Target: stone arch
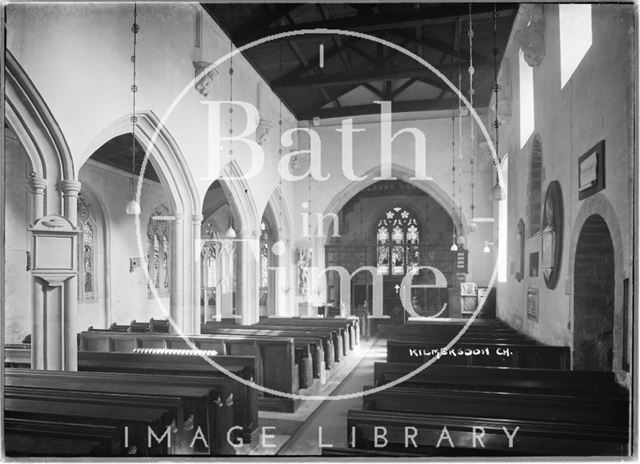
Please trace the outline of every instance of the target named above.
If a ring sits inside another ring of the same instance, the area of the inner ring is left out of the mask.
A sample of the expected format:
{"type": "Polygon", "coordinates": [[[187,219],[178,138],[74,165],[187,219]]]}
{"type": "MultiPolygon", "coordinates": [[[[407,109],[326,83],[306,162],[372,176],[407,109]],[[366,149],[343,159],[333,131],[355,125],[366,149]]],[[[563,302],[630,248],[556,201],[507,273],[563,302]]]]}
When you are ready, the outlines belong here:
{"type": "Polygon", "coordinates": [[[623,323],[622,319],[623,289],[623,280],[631,274],[630,263],[623,258],[627,256],[631,256],[630,251],[625,248],[615,208],[609,200],[601,193],[597,194],[585,199],[577,214],[573,224],[570,240],[567,284],[566,288],[571,292],[571,327],[575,329],[575,294],[574,296],[576,250],[577,250],[581,231],[589,218],[594,215],[600,216],[605,223],[609,233],[613,247],[614,271],[614,318],[613,341],[613,370],[624,377],[622,366],[622,352],[623,323]]]}
{"type": "MultiPolygon", "coordinates": [[[[195,264],[200,257],[200,249],[196,245],[200,237],[200,223],[201,219],[199,194],[185,158],[175,140],[153,111],[147,110],[137,113],[136,137],[148,156],[147,162],[151,162],[163,185],[168,188],[170,202],[169,209],[175,218],[172,241],[171,277],[170,314],[178,329],[188,333],[199,333],[199,265],[195,264]]],[[[125,115],[112,123],[89,144],[80,158],[83,163],[101,146],[113,138],[131,132],[131,115],[125,115]]],[[[141,236],[146,236],[145,231],[141,231],[141,236]]]]}
{"type": "Polygon", "coordinates": [[[290,257],[292,253],[291,246],[291,223],[288,209],[280,186],[278,186],[272,193],[270,198],[266,205],[262,216],[267,218],[272,227],[272,232],[274,236],[274,242],[281,241],[284,245],[284,252],[281,254],[272,253],[272,261],[271,265],[279,270],[275,272],[270,272],[269,288],[269,307],[273,306],[275,309],[275,315],[289,315],[289,310],[291,306],[286,288],[289,286],[290,274],[290,257]]]}
{"type": "MultiPolygon", "coordinates": [[[[466,235],[469,231],[469,227],[470,223],[456,205],[448,194],[432,180],[425,180],[411,179],[415,174],[411,169],[395,164],[391,166],[392,180],[398,180],[414,186],[424,192],[432,198],[449,214],[453,221],[458,236],[466,235]]],[[[361,175],[367,178],[359,182],[352,182],[348,184],[332,198],[323,214],[338,214],[344,205],[359,192],[381,180],[376,178],[379,173],[380,167],[376,166],[361,175]]],[[[322,232],[325,236],[329,236],[329,228],[331,224],[321,224],[325,227],[322,232]]]]}
{"type": "MultiPolygon", "coordinates": [[[[174,214],[183,214],[188,215],[199,214],[200,200],[196,185],[185,158],[175,140],[152,110],[137,112],[136,136],[138,141],[149,155],[148,161],[152,162],[160,179],[169,189],[172,204],[170,208],[174,214]]],[[[104,130],[89,144],[80,158],[80,166],[102,145],[113,138],[131,132],[131,124],[130,115],[126,115],[113,122],[104,130]]]]}
{"type": "Polygon", "coordinates": [[[68,145],[56,120],[39,92],[24,70],[10,51],[6,50],[5,87],[6,103],[6,115],[7,121],[19,137],[29,155],[35,176],[50,179],[54,178],[58,181],[75,179],[74,163],[68,145]]]}
{"type": "Polygon", "coordinates": [[[233,212],[234,218],[240,222],[235,226],[244,235],[250,235],[257,239],[259,233],[261,216],[260,217],[254,200],[250,193],[249,187],[241,168],[236,160],[231,160],[225,167],[222,172],[222,176],[218,180],[224,192],[233,212]]]}
{"type": "MultiPolygon", "coordinates": [[[[231,209],[234,220],[234,228],[237,235],[233,242],[236,253],[234,267],[237,276],[236,281],[236,306],[240,324],[249,325],[258,321],[259,317],[258,292],[259,284],[258,251],[258,243],[261,217],[258,212],[255,202],[250,192],[249,186],[241,169],[236,160],[231,160],[223,169],[220,177],[212,182],[219,182],[231,209]]],[[[203,198],[200,207],[204,209],[205,198],[203,198]]]]}
{"type": "MultiPolygon", "coordinates": [[[[7,49],[5,64],[6,121],[16,134],[28,155],[31,172],[29,183],[33,208],[32,222],[46,215],[64,216],[74,227],[77,222],[77,195],[80,190],[72,156],[64,136],[53,114],[29,77],[13,55],[7,49]]],[[[30,303],[32,318],[32,334],[31,365],[33,369],[77,370],[77,340],[75,323],[77,312],[77,276],[70,277],[61,285],[51,285],[43,279],[31,276],[32,295],[38,295],[30,303]],[[51,332],[45,337],[45,329],[51,332]]],[[[74,259],[78,253],[74,250],[74,259]]]]}
{"type": "Polygon", "coordinates": [[[615,285],[613,246],[610,233],[602,216],[594,214],[587,218],[580,232],[576,250],[574,270],[574,340],[573,365],[574,369],[612,371],[613,353],[613,336],[615,305],[614,291],[615,285]]]}

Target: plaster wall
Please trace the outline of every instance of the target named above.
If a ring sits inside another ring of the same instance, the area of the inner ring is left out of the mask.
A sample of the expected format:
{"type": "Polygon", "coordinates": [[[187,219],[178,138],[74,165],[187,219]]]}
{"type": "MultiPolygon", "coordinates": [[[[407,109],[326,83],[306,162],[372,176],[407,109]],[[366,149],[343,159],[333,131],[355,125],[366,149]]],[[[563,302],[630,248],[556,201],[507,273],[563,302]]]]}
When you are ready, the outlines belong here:
{"type": "Polygon", "coordinates": [[[575,248],[582,224],[589,214],[599,214],[605,217],[614,244],[616,281],[614,344],[614,370],[624,377],[621,367],[622,331],[622,280],[631,276],[633,259],[632,232],[634,151],[633,72],[635,60],[633,5],[592,5],[593,43],[567,84],[561,89],[560,66],[560,37],[558,5],[544,4],[544,26],[545,55],[541,65],[534,67],[535,126],[534,135],[541,139],[543,167],[542,199],[550,182],[556,180],[561,184],[564,207],[564,229],[559,283],[555,289],[547,289],[540,271],[537,277],[529,277],[529,254],[540,250],[540,234],[527,238],[525,244],[524,281],[515,281],[514,269],[519,253],[516,244],[516,227],[519,219],[523,218],[527,229],[527,204],[532,135],[521,150],[519,130],[518,45],[513,33],[502,64],[501,75],[511,76],[501,83],[513,89],[511,121],[501,128],[501,154],[509,152],[508,195],[508,258],[510,270],[507,283],[498,284],[498,316],[517,328],[543,342],[555,345],[572,345],[574,312],[573,268],[575,248]],[[605,189],[586,200],[578,200],[578,158],[601,140],[605,140],[605,189]],[[528,287],[539,288],[539,321],[528,319],[526,313],[526,296],[528,287]]]}

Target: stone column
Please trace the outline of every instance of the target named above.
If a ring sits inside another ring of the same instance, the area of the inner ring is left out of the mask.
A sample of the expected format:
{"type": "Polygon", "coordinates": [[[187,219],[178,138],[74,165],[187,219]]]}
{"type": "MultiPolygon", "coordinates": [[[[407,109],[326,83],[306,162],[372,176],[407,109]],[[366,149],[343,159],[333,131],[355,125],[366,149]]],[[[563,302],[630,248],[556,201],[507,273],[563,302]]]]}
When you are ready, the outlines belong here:
{"type": "Polygon", "coordinates": [[[29,186],[32,196],[33,216],[30,220],[34,221],[43,216],[44,216],[44,199],[47,183],[46,179],[37,176],[29,177],[29,186]]]}
{"type": "Polygon", "coordinates": [[[193,299],[193,308],[191,312],[193,319],[193,326],[192,333],[196,334],[200,334],[201,324],[201,314],[202,308],[200,302],[201,284],[201,251],[202,247],[201,240],[201,226],[203,218],[202,214],[194,214],[192,217],[192,226],[193,267],[192,291],[193,299]]]}
{"type": "MultiPolygon", "coordinates": [[[[63,348],[62,370],[77,371],[77,337],[78,329],[76,325],[77,317],[78,287],[78,279],[77,275],[65,281],[64,286],[64,304],[62,310],[62,335],[63,339],[62,344],[63,348]]],[[[65,180],[61,182],[64,199],[64,207],[65,215],[73,225],[77,227],[77,206],[78,194],[81,188],[81,182],[74,180],[65,180]]],[[[76,263],[77,261],[77,247],[76,249],[76,263]]]]}
{"type": "Polygon", "coordinates": [[[184,233],[183,229],[184,223],[182,214],[176,214],[172,234],[172,244],[171,269],[172,273],[170,287],[170,313],[171,317],[177,325],[178,329],[186,333],[190,332],[190,320],[185,318],[184,309],[184,250],[183,245],[184,233]]]}
{"type": "Polygon", "coordinates": [[[259,321],[259,310],[258,289],[259,281],[258,274],[259,268],[258,264],[259,260],[259,243],[257,231],[242,231],[239,235],[239,239],[236,243],[238,248],[236,262],[238,266],[238,287],[237,291],[238,305],[238,313],[241,317],[239,321],[241,325],[250,325],[259,321]]]}
{"type": "MultiPolygon", "coordinates": [[[[31,343],[31,363],[32,369],[45,369],[47,362],[45,339],[45,309],[46,283],[39,279],[32,277],[32,320],[31,343]]],[[[35,176],[29,178],[29,187],[32,197],[32,214],[31,221],[33,222],[44,215],[44,199],[47,183],[45,178],[35,176]]]]}

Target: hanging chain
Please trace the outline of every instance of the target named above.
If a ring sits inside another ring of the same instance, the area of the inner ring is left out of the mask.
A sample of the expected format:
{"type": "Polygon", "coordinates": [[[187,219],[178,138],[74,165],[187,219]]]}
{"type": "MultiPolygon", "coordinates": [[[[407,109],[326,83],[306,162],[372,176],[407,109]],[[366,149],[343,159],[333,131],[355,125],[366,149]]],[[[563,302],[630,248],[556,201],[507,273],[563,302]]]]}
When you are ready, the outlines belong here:
{"type": "MultiPolygon", "coordinates": [[[[232,137],[233,131],[233,77],[234,73],[233,62],[233,54],[230,58],[229,77],[230,75],[230,95],[229,118],[229,132],[230,136],[229,145],[229,161],[231,162],[233,154],[233,141],[232,137]]],[[[230,39],[230,54],[233,50],[233,44],[230,39]]]]}
{"type": "Polygon", "coordinates": [[[495,132],[495,148],[498,161],[500,156],[498,149],[499,143],[499,128],[501,124],[498,113],[499,105],[498,99],[501,88],[498,82],[498,58],[499,50],[497,46],[497,4],[494,4],[493,23],[493,43],[494,67],[494,83],[493,88],[495,99],[495,118],[493,125],[495,132]]]}
{"type": "MultiPolygon", "coordinates": [[[[473,65],[473,39],[474,35],[472,19],[472,6],[469,2],[469,27],[468,31],[469,45],[469,65],[468,69],[469,77],[469,99],[472,109],[473,107],[474,94],[473,81],[474,68],[473,65]]],[[[471,195],[471,202],[470,209],[472,221],[474,217],[474,172],[475,168],[474,163],[475,139],[475,129],[473,121],[470,119],[470,135],[471,139],[470,156],[470,162],[471,195]]]]}
{"type": "Polygon", "coordinates": [[[130,88],[132,95],[132,114],[131,118],[132,130],[132,144],[131,148],[132,166],[131,196],[135,195],[135,166],[136,144],[136,127],[137,123],[136,108],[136,95],[138,91],[137,82],[136,54],[137,44],[137,35],[139,31],[139,26],[137,22],[137,3],[134,3],[133,24],[132,22],[131,30],[133,34],[133,49],[131,59],[133,71],[132,72],[132,84],[130,88]]]}

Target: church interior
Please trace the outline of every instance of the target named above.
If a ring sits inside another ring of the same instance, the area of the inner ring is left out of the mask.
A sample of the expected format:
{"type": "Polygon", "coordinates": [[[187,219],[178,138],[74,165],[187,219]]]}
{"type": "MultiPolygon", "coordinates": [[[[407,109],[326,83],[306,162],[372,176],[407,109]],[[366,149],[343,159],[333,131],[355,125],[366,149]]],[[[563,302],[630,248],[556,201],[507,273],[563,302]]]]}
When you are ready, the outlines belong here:
{"type": "Polygon", "coordinates": [[[622,457],[637,455],[635,433],[637,265],[637,22],[634,3],[152,3],[10,3],[3,4],[4,21],[2,203],[2,303],[4,348],[2,456],[10,457],[224,457],[389,458],[622,457]]]}

